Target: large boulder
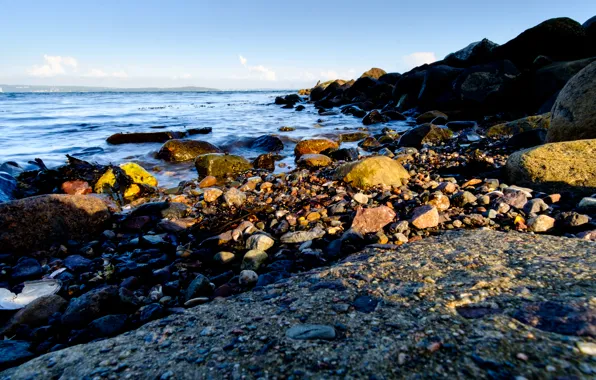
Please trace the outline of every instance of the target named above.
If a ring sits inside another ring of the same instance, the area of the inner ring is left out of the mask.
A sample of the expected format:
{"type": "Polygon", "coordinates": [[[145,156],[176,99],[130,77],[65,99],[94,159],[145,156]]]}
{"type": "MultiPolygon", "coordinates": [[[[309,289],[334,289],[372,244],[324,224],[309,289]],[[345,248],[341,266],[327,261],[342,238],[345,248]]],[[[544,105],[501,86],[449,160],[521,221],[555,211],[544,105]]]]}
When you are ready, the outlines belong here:
{"type": "Polygon", "coordinates": [[[257,138],[252,142],[250,148],[253,149],[262,151],[267,153],[280,151],[284,149],[284,145],[280,138],[276,136],[265,135],[257,138]]]}
{"type": "Polygon", "coordinates": [[[516,152],[509,157],[506,168],[510,183],[517,185],[525,186],[547,192],[556,192],[570,190],[577,192],[591,194],[596,192],[596,143],[596,139],[551,143],[516,152]]]}
{"type": "Polygon", "coordinates": [[[22,199],[0,204],[0,252],[6,252],[10,251],[27,252],[48,248],[55,243],[65,242],[69,240],[85,240],[104,230],[105,225],[111,215],[105,203],[97,197],[86,195],[44,195],[22,199]]]}
{"type": "Polygon", "coordinates": [[[214,145],[208,142],[196,140],[186,140],[174,139],[166,142],[159,150],[157,156],[160,158],[170,162],[178,162],[189,161],[194,159],[201,154],[214,153],[221,153],[222,151],[214,145]]]}
{"type": "Polygon", "coordinates": [[[12,336],[20,325],[26,325],[31,328],[37,327],[46,323],[51,316],[56,312],[60,312],[66,307],[67,303],[61,296],[54,294],[35,299],[30,303],[16,313],[4,327],[0,331],[0,335],[5,336],[12,336]]]}
{"type": "Polygon", "coordinates": [[[403,74],[395,84],[392,94],[393,98],[397,103],[396,107],[398,111],[404,111],[416,106],[416,103],[422,87],[428,66],[424,66],[420,67],[403,74]]]}
{"type": "Polygon", "coordinates": [[[122,304],[120,300],[119,292],[117,286],[108,286],[100,288],[94,289],[84,294],[77,298],[73,298],[62,316],[61,320],[64,325],[73,328],[79,328],[85,326],[92,321],[103,316],[122,311],[122,304]]]}
{"type": "Polygon", "coordinates": [[[402,165],[388,157],[383,156],[367,157],[359,161],[345,164],[336,169],[334,176],[335,180],[341,180],[355,187],[363,189],[373,186],[379,185],[394,186],[401,186],[409,177],[409,173],[404,169],[402,165]]]}
{"type": "Polygon", "coordinates": [[[573,60],[586,57],[586,31],[579,23],[569,18],[564,17],[550,19],[543,22],[536,26],[525,31],[515,38],[493,50],[496,57],[510,60],[517,66],[521,68],[527,68],[531,66],[536,57],[542,55],[550,57],[552,60],[561,61],[573,60]]]}
{"type": "Polygon", "coordinates": [[[317,154],[322,152],[328,149],[334,150],[339,148],[339,144],[332,140],[325,138],[308,138],[310,139],[301,140],[295,147],[294,152],[297,160],[301,156],[305,154],[317,154]]]}
{"type": "Polygon", "coordinates": [[[455,68],[445,65],[435,65],[426,70],[420,93],[418,95],[418,108],[422,110],[426,110],[447,105],[455,99],[453,92],[453,82],[461,73],[464,70],[460,68],[455,68]]]}
{"type": "Polygon", "coordinates": [[[464,68],[489,62],[492,58],[493,50],[499,45],[485,38],[485,39],[470,44],[464,48],[448,55],[444,59],[445,64],[454,67],[459,67],[464,68]]]}
{"type": "Polygon", "coordinates": [[[252,167],[251,163],[244,158],[240,156],[217,153],[211,153],[198,156],[195,160],[195,166],[198,173],[201,177],[210,176],[220,178],[250,170],[252,167]]]}
{"type": "Polygon", "coordinates": [[[596,16],[593,16],[585,22],[582,26],[585,30],[588,42],[588,52],[591,56],[596,55],[596,16]]]}
{"type": "Polygon", "coordinates": [[[530,131],[536,129],[548,129],[550,125],[551,113],[545,113],[547,114],[531,116],[505,123],[495,125],[489,128],[485,134],[489,137],[502,137],[514,135],[523,132],[530,131]]]}
{"type": "Polygon", "coordinates": [[[401,136],[398,145],[404,147],[412,147],[419,148],[424,144],[430,143],[437,144],[449,140],[453,135],[453,131],[447,128],[440,127],[433,124],[427,123],[409,130],[401,136]]]}
{"type": "Polygon", "coordinates": [[[393,86],[395,85],[401,76],[401,75],[402,74],[394,72],[396,73],[387,73],[379,77],[378,80],[383,83],[389,84],[393,86]]]}
{"type": "Polygon", "coordinates": [[[371,68],[371,69],[363,73],[360,78],[367,77],[375,79],[379,79],[382,76],[388,73],[385,72],[385,71],[379,68],[371,68]]]}
{"type": "Polygon", "coordinates": [[[547,137],[547,142],[565,141],[596,138],[596,62],[592,62],[572,78],[568,82],[559,94],[552,110],[552,116],[551,125],[547,137]]]}

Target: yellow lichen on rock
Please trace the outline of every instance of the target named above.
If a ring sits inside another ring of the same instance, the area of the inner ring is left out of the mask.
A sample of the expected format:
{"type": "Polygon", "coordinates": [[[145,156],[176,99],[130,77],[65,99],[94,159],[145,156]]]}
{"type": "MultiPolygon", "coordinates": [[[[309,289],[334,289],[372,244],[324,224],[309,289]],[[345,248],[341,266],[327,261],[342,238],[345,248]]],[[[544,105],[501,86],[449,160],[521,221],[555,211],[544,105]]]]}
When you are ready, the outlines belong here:
{"type": "Polygon", "coordinates": [[[135,184],[139,184],[153,186],[157,186],[158,182],[156,178],[139,165],[133,162],[130,162],[119,165],[122,170],[130,177],[135,184]]]}

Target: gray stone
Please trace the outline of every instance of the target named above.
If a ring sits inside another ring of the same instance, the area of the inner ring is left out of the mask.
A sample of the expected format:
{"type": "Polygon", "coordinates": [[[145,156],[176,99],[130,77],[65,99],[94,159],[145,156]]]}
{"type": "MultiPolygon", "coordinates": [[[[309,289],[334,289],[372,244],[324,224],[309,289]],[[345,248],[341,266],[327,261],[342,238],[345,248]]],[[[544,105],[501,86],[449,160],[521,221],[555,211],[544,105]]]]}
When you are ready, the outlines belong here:
{"type": "Polygon", "coordinates": [[[275,245],[275,241],[270,237],[264,234],[254,234],[247,239],[246,246],[247,250],[255,250],[266,251],[275,245]]]}
{"type": "Polygon", "coordinates": [[[309,231],[305,231],[289,232],[283,235],[280,239],[282,243],[291,244],[296,243],[300,243],[321,238],[325,235],[325,230],[319,227],[315,227],[315,228],[309,231]]]}
{"type": "Polygon", "coordinates": [[[194,298],[205,296],[210,296],[213,292],[213,287],[208,278],[201,274],[198,274],[195,278],[187,288],[185,296],[187,301],[194,298]]]}
{"type": "Polygon", "coordinates": [[[335,339],[336,335],[335,329],[333,327],[326,325],[303,324],[299,325],[296,325],[287,330],[286,335],[289,338],[299,340],[306,340],[323,339],[328,340],[335,339]]]}

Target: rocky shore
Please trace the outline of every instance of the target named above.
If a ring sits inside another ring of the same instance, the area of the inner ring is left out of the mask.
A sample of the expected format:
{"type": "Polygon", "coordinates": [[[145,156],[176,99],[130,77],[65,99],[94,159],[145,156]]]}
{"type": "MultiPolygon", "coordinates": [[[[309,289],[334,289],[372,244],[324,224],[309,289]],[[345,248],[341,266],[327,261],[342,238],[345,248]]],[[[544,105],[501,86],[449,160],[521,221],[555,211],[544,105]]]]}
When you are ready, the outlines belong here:
{"type": "Polygon", "coordinates": [[[257,137],[252,144],[265,152],[257,157],[232,156],[208,141],[186,137],[210,133],[208,128],[183,135],[168,132],[123,134],[106,137],[109,144],[164,142],[156,156],[167,162],[194,162],[198,178],[171,188],[160,187],[151,172],[133,162],[104,166],[69,157],[67,165],[51,170],[38,160],[39,170],[24,172],[14,162],[0,165],[0,259],[0,369],[12,367],[40,355],[45,355],[2,375],[7,378],[54,377],[267,378],[414,377],[421,376],[494,378],[588,377],[596,374],[595,354],[596,152],[596,22],[592,19],[583,26],[570,19],[550,19],[501,46],[484,39],[431,64],[400,75],[373,68],[356,81],[332,81],[274,100],[289,112],[315,107],[321,118],[340,113],[362,118],[363,129],[304,139],[294,146],[296,169],[281,173],[273,172],[285,143],[274,134],[257,137]],[[396,119],[412,125],[403,134],[390,128],[396,119]]]}

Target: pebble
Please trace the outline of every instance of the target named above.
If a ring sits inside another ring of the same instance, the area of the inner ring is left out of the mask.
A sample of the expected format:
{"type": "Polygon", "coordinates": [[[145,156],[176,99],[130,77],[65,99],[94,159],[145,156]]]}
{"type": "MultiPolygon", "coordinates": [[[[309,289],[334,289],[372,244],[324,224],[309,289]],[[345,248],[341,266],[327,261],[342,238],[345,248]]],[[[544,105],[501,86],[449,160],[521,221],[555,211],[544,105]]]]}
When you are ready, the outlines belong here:
{"type": "Polygon", "coordinates": [[[243,261],[242,259],[241,269],[246,270],[250,270],[255,271],[268,259],[268,255],[264,251],[256,250],[249,250],[244,256],[243,261]]]}
{"type": "Polygon", "coordinates": [[[433,206],[425,205],[427,206],[421,206],[416,208],[410,221],[412,225],[419,229],[423,229],[430,228],[438,226],[439,222],[439,214],[437,208],[433,206]]]}
{"type": "Polygon", "coordinates": [[[368,196],[362,193],[355,193],[352,198],[357,202],[361,204],[367,204],[369,200],[368,196]]]}
{"type": "Polygon", "coordinates": [[[217,184],[217,178],[213,176],[206,176],[204,179],[199,182],[198,187],[204,189],[202,188],[206,188],[214,186],[217,184]]]}
{"type": "Polygon", "coordinates": [[[204,191],[203,196],[205,201],[211,203],[211,202],[215,202],[223,193],[223,191],[217,188],[205,188],[204,191]]]}
{"type": "Polygon", "coordinates": [[[246,249],[251,250],[266,251],[274,246],[275,242],[272,238],[264,234],[254,234],[247,239],[246,245],[246,249]]]}
{"type": "Polygon", "coordinates": [[[308,340],[321,339],[330,340],[336,338],[336,333],[335,329],[331,326],[326,325],[306,324],[302,324],[293,326],[286,331],[286,336],[291,339],[302,340],[308,340]]]}
{"type": "Polygon", "coordinates": [[[535,232],[546,232],[552,229],[555,223],[555,219],[546,215],[540,215],[536,217],[529,219],[527,224],[530,231],[535,232]]]}
{"type": "Polygon", "coordinates": [[[253,285],[257,283],[259,277],[257,273],[252,270],[242,270],[239,275],[239,284],[243,286],[249,286],[253,285]]]}
{"type": "Polygon", "coordinates": [[[244,204],[247,198],[246,194],[243,192],[235,188],[231,188],[225,193],[224,198],[228,206],[234,206],[239,208],[240,207],[244,204]]]}
{"type": "Polygon", "coordinates": [[[216,253],[213,258],[214,261],[218,263],[223,265],[227,264],[231,262],[235,259],[235,257],[234,253],[225,251],[221,251],[221,252],[216,253]]]}

